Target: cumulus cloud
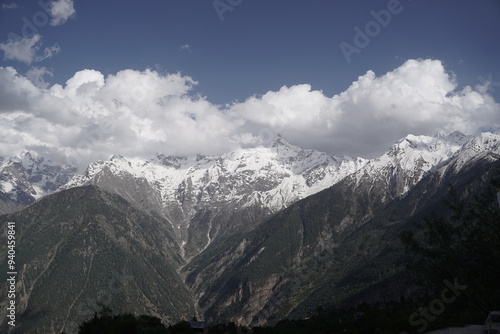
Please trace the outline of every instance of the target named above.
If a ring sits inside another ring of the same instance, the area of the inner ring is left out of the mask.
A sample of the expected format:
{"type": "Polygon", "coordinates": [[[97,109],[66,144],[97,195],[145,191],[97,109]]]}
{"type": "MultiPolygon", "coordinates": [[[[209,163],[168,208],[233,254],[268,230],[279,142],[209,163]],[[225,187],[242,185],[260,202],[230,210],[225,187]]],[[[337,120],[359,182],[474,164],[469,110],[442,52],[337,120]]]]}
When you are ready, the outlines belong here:
{"type": "Polygon", "coordinates": [[[52,17],[51,24],[53,26],[63,25],[66,21],[76,13],[73,0],[55,0],[50,5],[50,13],[52,17]]]}
{"type": "Polygon", "coordinates": [[[39,88],[11,67],[0,69],[0,155],[11,155],[23,148],[50,151],[51,157],[59,161],[63,158],[82,167],[94,159],[107,159],[112,154],[120,154],[128,156],[150,156],[159,152],[176,155],[201,153],[216,154],[238,146],[238,128],[241,121],[233,120],[204,98],[188,94],[196,82],[189,77],[178,74],[161,75],[151,70],[142,71],[124,70],[107,77],[95,70],[85,70],[78,72],[63,85],[56,84],[48,88],[39,88]]]}
{"type": "Polygon", "coordinates": [[[438,131],[449,132],[456,130],[471,134],[500,128],[500,107],[487,92],[468,87],[458,91],[456,79],[445,70],[441,62],[434,60],[409,60],[395,70],[380,76],[370,71],[360,77],[345,91],[331,98],[305,84],[287,87],[222,108],[193,93],[192,89],[197,83],[191,78],[178,73],[163,75],[155,71],[124,70],[108,76],[91,69],[79,71],[63,85],[58,84],[48,87],[41,77],[50,73],[42,67],[23,77],[12,68],[0,68],[0,156],[13,155],[24,149],[38,150],[54,159],[75,164],[83,169],[91,160],[108,158],[113,154],[148,157],[156,153],[177,155],[202,154],[219,154],[235,148],[268,144],[271,136],[280,133],[295,144],[337,154],[371,156],[384,152],[393,142],[410,133],[431,135],[438,131]]]}
{"type": "Polygon", "coordinates": [[[22,111],[31,109],[29,101],[36,101],[39,97],[41,93],[40,90],[24,77],[18,74],[16,70],[10,67],[5,68],[0,68],[0,114],[5,114],[13,112],[22,111]]]}
{"type": "Polygon", "coordinates": [[[233,111],[250,122],[269,128],[275,132],[279,132],[291,141],[339,154],[371,156],[381,153],[395,141],[409,133],[431,135],[437,132],[450,132],[456,130],[471,134],[483,131],[499,129],[500,123],[500,108],[490,95],[474,90],[470,87],[457,91],[456,79],[445,70],[441,62],[436,60],[409,60],[397,69],[378,77],[371,70],[361,76],[345,91],[329,99],[319,91],[313,91],[309,85],[286,87],[277,92],[270,92],[259,98],[253,97],[242,103],[232,106],[233,111]]]}
{"type": "Polygon", "coordinates": [[[30,37],[32,38],[15,36],[16,37],[10,37],[6,43],[0,43],[0,48],[4,53],[4,59],[9,60],[15,60],[30,64],[34,62],[39,62],[51,57],[60,52],[60,47],[56,44],[52,46],[41,49],[42,39],[42,35],[37,34],[30,37]]]}
{"type": "Polygon", "coordinates": [[[41,35],[35,35],[31,38],[11,38],[5,43],[0,43],[0,48],[4,53],[4,60],[16,60],[30,64],[32,63],[35,56],[37,45],[41,39],[41,35]]]}

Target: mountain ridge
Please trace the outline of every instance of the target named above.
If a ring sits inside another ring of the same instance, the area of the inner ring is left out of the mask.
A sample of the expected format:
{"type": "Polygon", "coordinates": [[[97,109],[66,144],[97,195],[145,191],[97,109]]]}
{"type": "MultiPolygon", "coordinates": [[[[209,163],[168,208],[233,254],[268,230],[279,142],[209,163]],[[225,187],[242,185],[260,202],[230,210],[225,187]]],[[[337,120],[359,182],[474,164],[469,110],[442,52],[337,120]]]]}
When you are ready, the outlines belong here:
{"type": "Polygon", "coordinates": [[[36,200],[54,192],[60,187],[65,184],[77,173],[77,169],[68,165],[61,165],[48,160],[36,153],[25,150],[19,154],[13,157],[0,159],[0,193],[4,198],[4,205],[0,206],[0,214],[13,212],[35,202],[36,200]]]}
{"type": "Polygon", "coordinates": [[[145,206],[168,219],[177,233],[178,241],[182,246],[186,245],[186,257],[193,256],[209,245],[218,236],[257,222],[301,199],[328,187],[352,172],[364,166],[367,160],[331,156],[321,152],[300,148],[290,144],[283,137],[277,137],[271,146],[238,150],[214,157],[200,155],[188,157],[173,157],[159,154],[149,160],[128,158],[116,156],[108,161],[98,161],[91,164],[84,174],[77,175],[60,189],[91,184],[95,184],[118,193],[131,202],[143,208],[145,206]]]}
{"type": "MultiPolygon", "coordinates": [[[[181,320],[185,314],[195,315],[196,311],[191,294],[175,271],[185,263],[170,227],[161,218],[151,216],[135,208],[118,195],[101,190],[94,186],[74,188],[45,197],[19,213],[0,216],[1,222],[16,221],[17,301],[18,323],[14,332],[59,333],[63,331],[76,332],[79,324],[99,310],[99,304],[104,304],[117,312],[132,312],[153,314],[168,322],[181,320]]],[[[0,303],[4,306],[0,314],[5,316],[7,298],[0,303]]],[[[6,285],[2,285],[0,291],[5,292],[6,285]]],[[[0,239],[6,241],[2,233],[0,239]]],[[[0,259],[0,263],[5,264],[4,259],[0,259]]]]}
{"type": "Polygon", "coordinates": [[[249,229],[280,210],[300,200],[330,187],[351,175],[356,175],[355,188],[363,178],[384,183],[389,190],[383,202],[403,196],[428,173],[438,169],[463,149],[470,151],[463,163],[482,150],[494,150],[499,138],[499,134],[483,133],[477,136],[467,136],[459,132],[431,136],[408,135],[395,143],[385,154],[369,160],[361,158],[340,157],[309,149],[305,149],[292,145],[279,134],[268,147],[239,149],[219,156],[194,155],[186,157],[157,154],[150,159],[132,158],[115,155],[111,159],[92,162],[81,175],[69,166],[59,166],[37,155],[26,151],[14,158],[4,159],[0,167],[0,213],[14,212],[53,192],[91,184],[118,194],[141,210],[164,217],[176,232],[176,240],[181,245],[185,258],[191,258],[207,248],[214,239],[241,229],[249,229]]]}
{"type": "MultiPolygon", "coordinates": [[[[55,191],[89,183],[88,178],[99,172],[103,165],[114,167],[116,172],[120,169],[134,173],[133,164],[135,169],[139,169],[135,176],[154,180],[156,176],[151,174],[151,167],[148,172],[146,164],[155,164],[180,169],[189,167],[201,169],[203,162],[209,164],[215,161],[228,160],[262,154],[270,149],[275,149],[275,153],[282,152],[282,157],[277,159],[282,163],[290,165],[292,174],[304,174],[306,186],[310,188],[301,197],[305,197],[339,181],[339,180],[367,164],[371,164],[397,150],[404,151],[408,145],[412,150],[426,148],[430,151],[434,149],[431,144],[438,145],[444,143],[451,143],[453,151],[475,137],[464,135],[458,132],[454,132],[447,135],[439,134],[432,137],[428,136],[416,136],[410,134],[396,142],[384,155],[372,159],[356,158],[345,156],[340,157],[309,149],[302,149],[289,143],[285,138],[278,134],[270,146],[236,150],[219,156],[206,156],[202,155],[186,156],[166,156],[160,153],[149,159],[129,158],[114,154],[109,160],[98,160],[90,164],[83,173],[78,173],[74,167],[56,164],[34,152],[26,150],[11,158],[5,157],[0,157],[0,191],[15,201],[20,194],[19,189],[16,194],[17,181],[23,184],[27,191],[28,199],[20,203],[31,204],[36,200],[55,191]],[[305,173],[315,165],[328,164],[338,169],[333,171],[334,177],[326,180],[324,184],[318,184],[318,179],[325,176],[320,173],[316,176],[313,172],[305,173]],[[12,169],[17,169],[12,165],[17,165],[18,174],[27,174],[24,180],[9,180],[7,176],[12,169]],[[293,161],[302,158],[302,164],[289,164],[293,161]],[[52,174],[53,180],[41,180],[52,174]],[[317,160],[310,159],[306,160],[308,154],[317,160]],[[56,173],[48,169],[56,169],[56,173]],[[140,171],[141,167],[147,170],[140,171]],[[120,167],[119,160],[123,162],[120,167]]],[[[275,211],[286,206],[281,203],[270,203],[275,211]]],[[[447,157],[453,155],[448,152],[447,157]]],[[[499,134],[490,134],[494,136],[499,134]]],[[[175,180],[179,184],[179,180],[175,180]]]]}
{"type": "MultiPolygon", "coordinates": [[[[179,178],[182,186],[175,188],[183,205],[181,213],[195,211],[185,227],[188,239],[179,239],[179,224],[187,221],[171,221],[159,211],[163,208],[161,198],[151,185],[155,181],[135,172],[133,160],[116,156],[114,165],[98,161],[88,176],[94,183],[61,190],[43,198],[18,213],[1,217],[3,221],[14,220],[18,229],[23,277],[21,300],[27,300],[29,308],[22,309],[23,329],[38,327],[60,329],[39,314],[48,308],[57,315],[57,321],[65,321],[71,313],[82,319],[97,309],[98,300],[84,301],[96,289],[110,300],[117,311],[140,312],[143,303],[164,321],[195,316],[213,323],[228,320],[245,325],[267,325],[288,317],[301,318],[310,316],[318,306],[347,305],[354,302],[383,302],[406,294],[406,286],[398,281],[404,276],[398,232],[418,220],[446,195],[448,184],[455,184],[467,195],[476,193],[499,167],[500,138],[498,134],[485,133],[471,138],[456,134],[445,140],[439,137],[409,136],[398,142],[385,154],[369,161],[362,167],[321,191],[298,200],[275,213],[260,206],[237,206],[238,202],[210,202],[211,206],[194,205],[232,192],[215,182],[231,182],[235,170],[245,170],[243,163],[259,159],[254,155],[244,162],[237,154],[226,159],[195,156],[191,158],[155,157],[170,170],[182,169],[200,178],[179,178]],[[86,314],[66,300],[49,308],[51,291],[55,289],[53,282],[75,298],[73,304],[82,305],[86,314]],[[87,284],[82,280],[73,287],[71,280],[82,273],[92,272],[81,299],[78,288],[87,284]],[[196,197],[196,180],[205,182],[204,195],[196,197]],[[215,234],[208,228],[218,228],[221,233],[215,234]],[[171,302],[168,292],[176,296],[171,302]]],[[[292,147],[281,141],[278,146],[280,160],[299,171],[308,170],[302,166],[326,166],[307,162],[318,162],[323,155],[292,147]]],[[[286,180],[284,173],[270,173],[270,179],[259,179],[261,189],[268,189],[274,179],[286,180]]],[[[263,176],[273,171],[265,159],[261,163],[263,176]]],[[[144,166],[155,172],[156,165],[142,162],[144,166]]]]}
{"type": "MultiPolygon", "coordinates": [[[[493,141],[490,146],[478,145],[469,141],[481,154],[472,160],[467,149],[461,151],[439,167],[426,173],[409,192],[398,197],[389,196],[394,191],[383,178],[373,179],[356,175],[362,171],[350,175],[332,187],[297,202],[288,208],[279,212],[250,232],[239,235],[232,240],[224,240],[211,246],[187,265],[184,269],[187,284],[199,299],[200,307],[207,318],[213,321],[219,316],[235,319],[243,324],[266,325],[287,317],[303,318],[310,316],[318,305],[340,305],[349,306],[349,300],[361,302],[387,302],[407,295],[407,287],[397,280],[404,278],[402,251],[402,246],[398,241],[398,234],[435,209],[442,210],[442,202],[452,184],[466,196],[483,191],[487,178],[500,173],[499,161],[490,154],[500,151],[499,139],[487,136],[493,141]],[[456,162],[468,160],[467,164],[461,165],[456,162]],[[224,270],[227,264],[232,270],[224,270]],[[373,286],[378,286],[378,292],[374,290],[373,286]]],[[[401,175],[403,181],[408,176],[401,175]]]]}

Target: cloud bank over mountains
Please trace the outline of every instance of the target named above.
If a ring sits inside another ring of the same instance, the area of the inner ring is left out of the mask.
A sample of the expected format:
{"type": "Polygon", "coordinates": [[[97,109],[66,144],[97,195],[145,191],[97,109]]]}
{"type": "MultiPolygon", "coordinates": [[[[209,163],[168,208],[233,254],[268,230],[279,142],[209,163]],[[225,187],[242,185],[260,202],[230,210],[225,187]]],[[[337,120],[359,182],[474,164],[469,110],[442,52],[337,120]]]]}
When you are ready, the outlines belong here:
{"type": "Polygon", "coordinates": [[[409,133],[431,135],[440,132],[462,131],[467,134],[475,134],[482,131],[497,131],[500,127],[500,105],[493,100],[484,87],[469,87],[459,90],[455,76],[446,71],[441,61],[426,59],[407,61],[395,70],[379,76],[370,71],[361,76],[342,93],[329,97],[305,84],[286,87],[224,106],[215,105],[209,102],[209,98],[193,94],[193,87],[198,83],[190,77],[178,73],[164,75],[152,70],[124,70],[106,77],[98,71],[87,69],[78,72],[63,85],[47,86],[36,74],[24,76],[11,67],[0,67],[0,156],[16,155],[23,149],[34,150],[57,161],[75,164],[82,168],[91,160],[108,158],[113,154],[148,157],[156,153],[176,155],[203,154],[219,154],[235,148],[270,144],[273,136],[279,133],[295,144],[336,154],[371,157],[384,151],[395,141],[409,133]]]}

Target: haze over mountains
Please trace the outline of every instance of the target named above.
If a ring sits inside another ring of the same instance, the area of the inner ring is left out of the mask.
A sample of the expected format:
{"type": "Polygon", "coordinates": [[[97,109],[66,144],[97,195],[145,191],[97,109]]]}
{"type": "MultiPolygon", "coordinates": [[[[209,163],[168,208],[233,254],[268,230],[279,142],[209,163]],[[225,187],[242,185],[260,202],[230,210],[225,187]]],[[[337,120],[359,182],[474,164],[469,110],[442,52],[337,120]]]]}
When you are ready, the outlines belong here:
{"type": "Polygon", "coordinates": [[[278,135],[270,146],[238,150],[214,157],[208,156],[170,157],[159,154],[148,160],[115,156],[109,160],[92,162],[82,175],[70,166],[58,166],[27,151],[14,158],[2,158],[0,169],[2,212],[12,213],[28,206],[24,211],[0,217],[4,221],[16,221],[18,230],[20,262],[20,334],[36,327],[46,332],[75,331],[75,325],[89,317],[102,301],[118,312],[150,313],[168,321],[199,317],[211,322],[230,320],[246,325],[261,325],[289,317],[306,317],[321,305],[339,305],[359,300],[377,301],[395,299],[407,293],[402,274],[401,247],[397,241],[397,234],[441,201],[451,183],[461,190],[473,193],[487,186],[488,178],[499,169],[500,135],[486,132],[474,137],[456,132],[433,137],[409,135],[395,143],[384,155],[374,159],[338,157],[294,146],[278,135]],[[61,290],[68,297],[55,300],[50,296],[61,290]]]}

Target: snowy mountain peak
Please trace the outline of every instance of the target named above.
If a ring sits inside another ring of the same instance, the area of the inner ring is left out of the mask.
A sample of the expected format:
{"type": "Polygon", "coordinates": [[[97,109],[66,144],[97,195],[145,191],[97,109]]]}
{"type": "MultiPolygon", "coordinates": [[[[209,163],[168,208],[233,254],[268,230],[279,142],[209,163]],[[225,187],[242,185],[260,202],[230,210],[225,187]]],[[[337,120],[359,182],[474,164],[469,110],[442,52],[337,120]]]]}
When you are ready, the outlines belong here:
{"type": "Polygon", "coordinates": [[[124,159],[125,158],[121,155],[112,155],[110,159],[110,161],[115,161],[124,159]]]}
{"type": "Polygon", "coordinates": [[[492,161],[500,160],[500,134],[497,134],[488,132],[484,132],[468,141],[457,155],[454,160],[452,167],[453,172],[459,170],[469,163],[481,159],[486,159],[492,161]]]}
{"type": "MultiPolygon", "coordinates": [[[[236,150],[219,156],[208,156],[200,155],[184,157],[167,156],[159,154],[150,159],[129,158],[114,156],[108,161],[97,161],[89,165],[85,173],[74,177],[64,188],[102,182],[103,176],[120,178],[129,177],[151,185],[162,206],[179,206],[184,213],[195,212],[195,208],[215,202],[222,203],[237,202],[244,206],[259,203],[273,211],[279,210],[300,199],[313,194],[333,185],[349,175],[359,171],[375,178],[391,179],[397,177],[402,179],[402,184],[395,193],[399,196],[405,193],[427,173],[445,164],[472,139],[459,132],[454,132],[449,134],[439,134],[434,137],[409,135],[395,143],[388,152],[376,159],[368,160],[361,158],[339,157],[309,149],[303,149],[293,145],[280,135],[276,137],[271,147],[260,147],[236,150]],[[186,196],[186,192],[190,193],[188,206],[186,196]]],[[[481,148],[488,149],[497,143],[495,139],[497,135],[485,133],[475,139],[469,146],[477,151],[481,148]]]]}
{"type": "MultiPolygon", "coordinates": [[[[331,186],[350,174],[363,167],[367,160],[359,158],[333,157],[325,153],[300,148],[289,143],[280,135],[271,147],[242,148],[217,156],[205,156],[201,155],[182,157],[165,156],[159,153],[150,159],[115,157],[108,161],[97,161],[89,165],[84,174],[76,176],[61,189],[93,184],[115,191],[131,202],[140,206],[144,205],[146,197],[156,210],[170,220],[174,229],[179,232],[177,236],[181,245],[189,241],[189,227],[203,211],[207,216],[223,214],[230,215],[241,210],[247,210],[252,216],[256,212],[275,212],[301,199],[331,186]]],[[[205,218],[208,225],[203,227],[209,229],[205,242],[209,243],[216,234],[219,229],[211,219],[205,218]]]]}
{"type": "Polygon", "coordinates": [[[489,151],[498,151],[500,144],[500,135],[489,132],[484,132],[469,141],[466,146],[467,148],[475,150],[476,152],[489,151]]]}
{"type": "Polygon", "coordinates": [[[272,147],[285,146],[292,146],[281,134],[277,134],[275,139],[273,140],[272,147]]]}
{"type": "Polygon", "coordinates": [[[36,167],[34,166],[39,165],[43,163],[44,159],[39,156],[36,152],[32,152],[25,150],[24,150],[19,154],[10,159],[12,163],[20,163],[25,168],[36,167]]]}
{"type": "Polygon", "coordinates": [[[449,134],[438,134],[434,136],[428,136],[422,135],[416,136],[411,134],[400,140],[393,145],[390,151],[394,152],[403,151],[407,152],[416,151],[429,151],[450,150],[455,151],[468,142],[472,137],[464,135],[463,133],[457,131],[449,134]]]}
{"type": "Polygon", "coordinates": [[[20,205],[27,205],[42,197],[55,191],[61,186],[68,182],[77,172],[76,168],[67,165],[61,166],[36,154],[38,153],[27,151],[22,151],[21,153],[11,158],[3,159],[0,165],[0,192],[2,192],[14,203],[20,205]]]}
{"type": "Polygon", "coordinates": [[[446,141],[450,143],[454,143],[458,145],[460,144],[464,145],[463,144],[472,138],[471,136],[467,136],[461,132],[459,131],[455,131],[451,133],[443,136],[446,141]]]}
{"type": "MultiPolygon", "coordinates": [[[[357,183],[366,178],[370,178],[387,184],[387,189],[393,198],[403,196],[428,173],[433,171],[445,165],[465,149],[470,141],[478,140],[481,136],[474,138],[459,132],[454,132],[449,134],[438,134],[434,136],[414,135],[408,135],[394,144],[389,151],[380,157],[369,161],[366,167],[358,172],[357,183]]],[[[465,161],[471,157],[463,159],[465,161]]]]}
{"type": "Polygon", "coordinates": [[[152,159],[151,159],[150,163],[152,163],[166,166],[167,167],[172,167],[176,169],[177,169],[181,168],[182,164],[188,159],[186,157],[174,156],[166,156],[163,154],[156,154],[154,158],[152,159]]]}
{"type": "Polygon", "coordinates": [[[60,166],[32,152],[24,151],[12,158],[0,158],[0,191],[16,204],[27,205],[39,198],[60,189],[64,189],[91,184],[95,184],[116,192],[138,205],[149,205],[153,202],[156,210],[178,224],[175,228],[186,230],[192,218],[202,210],[217,211],[221,206],[242,208],[259,207],[275,212],[303,198],[316,193],[337,183],[349,175],[353,175],[355,186],[364,180],[385,184],[392,197],[396,198],[405,194],[428,173],[454,162],[453,168],[458,169],[474,159],[498,159],[500,155],[500,134],[484,133],[472,138],[459,132],[429,136],[409,135],[395,143],[383,156],[370,160],[360,158],[340,157],[292,145],[279,134],[270,147],[241,148],[218,156],[195,155],[183,157],[158,154],[149,159],[127,157],[115,155],[108,160],[91,162],[83,174],[77,175],[75,169],[68,166],[60,166]]]}

